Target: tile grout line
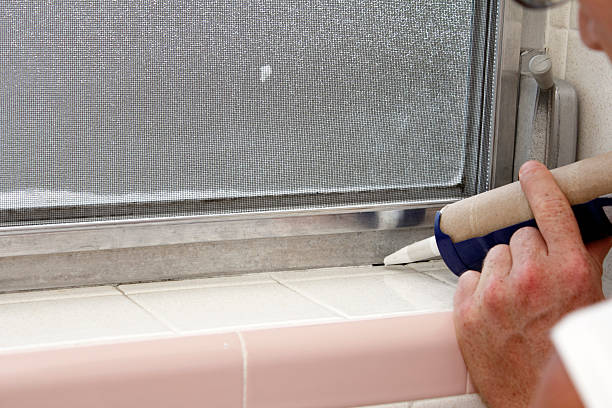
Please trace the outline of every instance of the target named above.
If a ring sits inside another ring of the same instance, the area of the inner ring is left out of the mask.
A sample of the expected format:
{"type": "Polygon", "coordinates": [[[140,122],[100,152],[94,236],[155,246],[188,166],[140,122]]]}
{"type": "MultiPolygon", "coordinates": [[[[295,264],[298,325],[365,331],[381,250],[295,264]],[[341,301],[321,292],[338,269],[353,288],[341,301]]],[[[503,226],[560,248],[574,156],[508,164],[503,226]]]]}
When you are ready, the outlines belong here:
{"type": "Polygon", "coordinates": [[[248,358],[248,352],[244,338],[242,332],[238,331],[237,334],[240,342],[242,355],[243,359],[243,400],[242,407],[247,408],[247,394],[248,358]]]}
{"type": "MultiPolygon", "coordinates": [[[[326,276],[311,277],[297,278],[289,278],[285,281],[292,282],[301,282],[323,280],[341,279],[350,278],[369,277],[376,276],[380,276],[397,275],[405,273],[407,271],[400,271],[388,270],[390,271],[372,272],[365,273],[359,274],[342,274],[326,276]]],[[[272,275],[272,279],[278,282],[280,278],[275,277],[273,271],[272,275]]]]}
{"type": "MultiPolygon", "coordinates": [[[[265,284],[274,283],[274,279],[270,278],[265,280],[264,279],[256,281],[248,282],[241,282],[221,284],[205,284],[186,287],[168,287],[156,289],[143,290],[139,290],[131,292],[121,292],[127,295],[149,294],[152,293],[167,292],[189,290],[195,290],[211,288],[228,287],[241,286],[258,285],[265,284]]],[[[118,285],[121,286],[130,286],[129,284],[127,285],[118,285]]],[[[158,283],[156,282],[149,282],[152,283],[158,283]]],[[[170,282],[176,282],[175,280],[170,282]]]]}
{"type": "Polygon", "coordinates": [[[180,334],[180,331],[167,321],[163,318],[159,317],[154,313],[139,303],[134,299],[121,290],[118,286],[114,288],[119,292],[132,303],[142,310],[156,321],[160,323],[175,334],[180,334]]]}
{"type": "MultiPolygon", "coordinates": [[[[427,272],[421,272],[421,273],[438,281],[444,283],[444,284],[453,288],[456,289],[457,285],[456,284],[452,284],[447,281],[436,276],[427,272]]],[[[433,272],[440,272],[438,271],[430,271],[433,272]]]]}
{"type": "Polygon", "coordinates": [[[326,304],[307,294],[293,287],[288,283],[283,282],[273,277],[276,282],[282,286],[294,292],[316,304],[328,310],[345,319],[350,320],[351,318],[349,315],[336,308],[326,304]]]}
{"type": "Polygon", "coordinates": [[[17,304],[42,302],[63,300],[70,299],[81,299],[94,298],[105,297],[120,296],[120,293],[114,294],[93,294],[89,295],[67,296],[60,296],[44,298],[35,298],[22,300],[8,301],[0,301],[0,306],[17,304]]]}
{"type": "MultiPolygon", "coordinates": [[[[267,277],[260,280],[255,280],[246,282],[207,284],[205,283],[198,285],[183,287],[152,288],[150,289],[138,290],[131,292],[125,292],[118,287],[123,286],[127,286],[155,284],[160,282],[154,282],[127,284],[123,284],[113,287],[127,296],[137,294],[144,294],[185,290],[193,290],[210,288],[239,286],[268,284],[273,282],[279,283],[278,278],[273,276],[276,272],[267,272],[267,277]]],[[[375,271],[358,274],[354,274],[348,273],[329,276],[294,278],[288,279],[291,281],[307,281],[343,278],[362,277],[401,274],[407,272],[402,270],[383,270],[381,271],[375,271]]],[[[167,282],[175,282],[188,281],[193,279],[181,279],[177,280],[172,280],[167,282]]],[[[215,279],[219,277],[213,277],[209,278],[197,278],[192,280],[198,280],[215,279]]],[[[231,279],[233,276],[229,276],[224,278],[231,279]]],[[[239,278],[240,274],[234,277],[239,278]]]]}

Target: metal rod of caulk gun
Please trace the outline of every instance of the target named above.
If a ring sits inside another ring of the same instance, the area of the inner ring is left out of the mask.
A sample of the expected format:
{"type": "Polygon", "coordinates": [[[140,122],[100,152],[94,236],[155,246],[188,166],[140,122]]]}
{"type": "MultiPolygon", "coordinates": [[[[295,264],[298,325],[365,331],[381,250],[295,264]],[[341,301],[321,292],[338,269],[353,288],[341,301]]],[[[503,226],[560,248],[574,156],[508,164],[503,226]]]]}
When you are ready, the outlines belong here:
{"type": "MultiPolygon", "coordinates": [[[[451,204],[442,209],[436,218],[436,236],[410,245],[386,257],[384,261],[386,265],[410,263],[434,258],[441,255],[451,270],[457,274],[464,268],[453,264],[453,257],[461,260],[463,251],[470,252],[470,241],[474,239],[474,246],[480,246],[479,250],[485,254],[489,248],[482,248],[484,244],[494,245],[507,242],[514,231],[529,222],[533,222],[533,214],[518,182],[516,182],[451,204]],[[475,240],[486,236],[486,240],[475,240]]],[[[612,193],[612,151],[587,159],[553,170],[552,175],[574,209],[576,215],[577,206],[585,206],[602,196],[612,193]]],[[[612,206],[612,198],[597,202],[598,206],[580,207],[580,213],[587,216],[578,219],[579,223],[592,223],[587,228],[604,229],[599,236],[606,236],[612,234],[612,224],[605,212],[612,206]]],[[[471,254],[472,260],[478,260],[471,254]]]]}

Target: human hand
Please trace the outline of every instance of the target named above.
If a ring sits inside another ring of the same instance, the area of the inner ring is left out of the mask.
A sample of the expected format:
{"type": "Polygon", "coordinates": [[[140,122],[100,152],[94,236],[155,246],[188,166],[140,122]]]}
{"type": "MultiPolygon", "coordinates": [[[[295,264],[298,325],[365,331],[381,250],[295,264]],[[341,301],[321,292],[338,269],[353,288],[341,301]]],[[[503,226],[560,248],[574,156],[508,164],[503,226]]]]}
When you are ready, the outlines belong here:
{"type": "Polygon", "coordinates": [[[542,369],[551,351],[549,331],[564,315],[578,308],[598,302],[604,298],[601,285],[602,263],[612,244],[611,238],[585,246],[569,203],[544,165],[537,162],[528,162],[520,170],[520,182],[536,220],[539,230],[529,227],[518,230],[512,237],[509,245],[499,245],[491,249],[484,262],[482,272],[468,271],[460,277],[454,301],[454,317],[458,342],[472,380],[484,400],[492,407],[527,407],[533,395],[542,369]]]}

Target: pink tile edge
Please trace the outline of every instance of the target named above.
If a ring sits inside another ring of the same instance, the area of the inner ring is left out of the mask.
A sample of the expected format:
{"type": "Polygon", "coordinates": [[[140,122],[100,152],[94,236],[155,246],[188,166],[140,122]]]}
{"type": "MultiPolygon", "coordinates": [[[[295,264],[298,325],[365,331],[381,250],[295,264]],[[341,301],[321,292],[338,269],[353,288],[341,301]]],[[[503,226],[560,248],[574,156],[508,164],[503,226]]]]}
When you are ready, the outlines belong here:
{"type": "Polygon", "coordinates": [[[243,363],[241,346],[237,333],[175,338],[19,353],[0,355],[0,405],[24,408],[44,407],[49,408],[70,408],[85,407],[94,408],[113,407],[118,408],[188,406],[241,407],[243,399],[243,363]]]}
{"type": "Polygon", "coordinates": [[[94,408],[112,406],[117,408],[183,406],[243,407],[243,397],[248,408],[331,407],[360,406],[474,393],[455,338],[451,312],[421,315],[250,331],[57,349],[0,355],[0,401],[2,406],[65,408],[86,406],[94,408]],[[248,357],[243,362],[243,350],[248,357]]]}
{"type": "Polygon", "coordinates": [[[300,327],[242,332],[248,357],[247,384],[247,408],[334,407],[359,406],[466,394],[467,372],[455,336],[451,312],[300,327]]]}

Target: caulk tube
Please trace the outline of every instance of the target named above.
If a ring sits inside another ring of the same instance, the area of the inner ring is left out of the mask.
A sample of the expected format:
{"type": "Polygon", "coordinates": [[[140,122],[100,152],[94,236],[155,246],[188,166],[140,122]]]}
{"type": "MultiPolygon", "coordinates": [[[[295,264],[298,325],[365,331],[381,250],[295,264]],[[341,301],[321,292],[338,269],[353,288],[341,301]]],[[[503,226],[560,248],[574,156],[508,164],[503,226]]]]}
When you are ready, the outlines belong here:
{"type": "MultiPolygon", "coordinates": [[[[435,225],[435,237],[438,251],[451,271],[459,276],[469,270],[481,270],[482,264],[489,250],[499,244],[508,244],[512,236],[518,229],[529,226],[538,228],[534,219],[506,227],[483,236],[469,239],[456,243],[440,229],[440,222],[443,213],[438,212],[435,225]]],[[[612,196],[599,198],[583,204],[571,206],[580,229],[582,238],[585,243],[596,241],[612,235],[612,196]]]]}
{"type": "MultiPolygon", "coordinates": [[[[447,206],[437,214],[435,225],[435,236],[438,249],[446,264],[455,274],[459,275],[468,270],[480,270],[483,261],[489,249],[499,244],[507,244],[515,231],[526,226],[537,226],[527,200],[518,182],[510,184],[466,199],[447,206]]],[[[598,198],[612,193],[612,151],[601,155],[552,170],[553,176],[572,207],[585,242],[590,242],[612,235],[612,224],[606,213],[612,205],[612,198],[598,198]]]]}

